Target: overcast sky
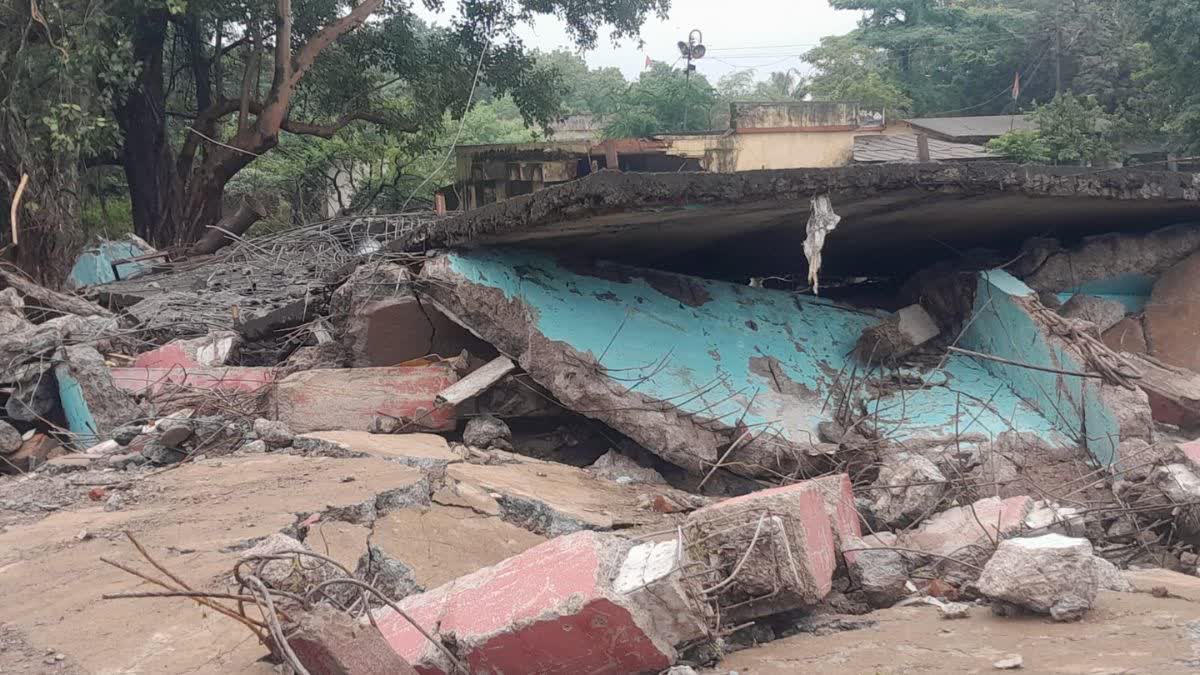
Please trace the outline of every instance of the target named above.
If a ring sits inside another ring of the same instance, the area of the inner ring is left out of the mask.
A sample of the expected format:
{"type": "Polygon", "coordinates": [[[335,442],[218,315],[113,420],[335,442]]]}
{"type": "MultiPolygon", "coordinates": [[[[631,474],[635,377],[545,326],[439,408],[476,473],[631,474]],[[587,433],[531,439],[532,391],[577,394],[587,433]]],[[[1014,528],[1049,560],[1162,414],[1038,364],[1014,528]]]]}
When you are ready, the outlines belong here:
{"type": "MultiPolygon", "coordinates": [[[[760,80],[773,71],[785,71],[791,68],[806,70],[798,56],[825,36],[846,33],[855,27],[859,12],[833,11],[826,0],[674,0],[668,20],[651,19],[642,27],[643,51],[629,39],[614,47],[603,36],[599,47],[584,56],[592,68],[618,66],[628,79],[635,79],[644,66],[647,56],[656,61],[674,62],[680,54],[675,43],[686,38],[691,29],[700,29],[708,54],[696,63],[698,72],[703,73],[714,85],[721,76],[738,70],[753,69],[760,80]]],[[[544,18],[520,31],[528,46],[548,51],[559,47],[572,48],[572,44],[561,22],[553,18],[544,18]]]]}

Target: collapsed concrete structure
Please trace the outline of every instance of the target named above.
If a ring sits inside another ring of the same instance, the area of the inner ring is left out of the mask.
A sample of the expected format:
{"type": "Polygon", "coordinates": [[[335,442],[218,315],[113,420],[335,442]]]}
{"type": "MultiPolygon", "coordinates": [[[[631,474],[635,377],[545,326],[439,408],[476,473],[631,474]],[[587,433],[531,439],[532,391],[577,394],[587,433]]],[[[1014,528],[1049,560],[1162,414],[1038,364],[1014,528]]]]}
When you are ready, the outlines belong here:
{"type": "MultiPolygon", "coordinates": [[[[988,564],[1004,541],[1031,535],[1087,537],[1091,547],[1039,547],[1048,564],[1112,574],[1095,556],[1196,568],[1200,536],[1200,479],[1192,437],[1200,420],[1200,386],[1189,336],[1200,333],[1189,271],[1200,247],[1200,180],[1190,174],[972,165],[877,166],[724,174],[598,174],[456,216],[348,219],[230,247],[220,255],[94,288],[102,307],[12,281],[0,284],[0,324],[35,342],[0,341],[5,419],[0,433],[0,468],[28,474],[0,485],[0,512],[21,503],[11,540],[45,527],[55,541],[0,560],[0,567],[59,554],[79,521],[42,522],[27,514],[64,508],[29,497],[29,486],[83,495],[86,527],[147,531],[153,546],[200,553],[208,588],[238,586],[223,599],[262,610],[248,625],[278,662],[427,671],[649,672],[705,664],[737,647],[788,635],[829,612],[860,613],[917,596],[970,621],[950,600],[974,597],[981,574],[994,599],[1015,605],[1013,565],[988,564]],[[168,533],[187,524],[178,504],[210,504],[194,514],[202,534],[184,546],[168,533]]],[[[1056,584],[1026,606],[1075,619],[1104,598],[1056,584]]],[[[31,609],[46,588],[26,590],[0,574],[0,589],[31,609]]],[[[55,563],[70,578],[95,576],[95,560],[55,563]]],[[[216,602],[175,579],[158,579],[178,596],[216,602]]],[[[117,648],[96,667],[136,667],[117,648]]],[[[252,618],[229,603],[205,611],[252,618]]]]}

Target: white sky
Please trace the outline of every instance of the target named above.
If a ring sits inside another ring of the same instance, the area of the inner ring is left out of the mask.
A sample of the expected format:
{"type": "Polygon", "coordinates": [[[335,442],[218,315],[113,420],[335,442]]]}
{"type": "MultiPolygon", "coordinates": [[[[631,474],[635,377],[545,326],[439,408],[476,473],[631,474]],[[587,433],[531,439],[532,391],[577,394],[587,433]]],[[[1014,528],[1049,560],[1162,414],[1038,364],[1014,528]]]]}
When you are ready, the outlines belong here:
{"type": "MultiPolygon", "coordinates": [[[[602,31],[599,48],[584,55],[591,68],[618,66],[628,79],[635,79],[643,68],[647,56],[656,61],[674,62],[679,55],[676,43],[686,39],[691,29],[700,29],[708,55],[696,62],[697,70],[715,84],[721,76],[751,67],[760,80],[772,72],[796,68],[802,72],[808,70],[798,57],[825,36],[843,34],[855,28],[860,12],[834,11],[825,0],[674,0],[667,20],[650,19],[642,28],[643,52],[632,39],[615,46],[611,45],[602,31]]],[[[544,17],[519,31],[528,46],[547,51],[560,47],[574,48],[562,23],[553,17],[544,17]]],[[[418,13],[439,22],[417,5],[418,13]]]]}

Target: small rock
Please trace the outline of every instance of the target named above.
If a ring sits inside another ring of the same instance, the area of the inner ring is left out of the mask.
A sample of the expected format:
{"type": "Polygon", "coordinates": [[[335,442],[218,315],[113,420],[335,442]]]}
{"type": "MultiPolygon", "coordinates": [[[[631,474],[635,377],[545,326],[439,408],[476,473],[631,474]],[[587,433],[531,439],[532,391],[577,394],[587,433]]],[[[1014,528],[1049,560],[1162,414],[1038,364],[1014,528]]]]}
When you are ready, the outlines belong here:
{"type": "Polygon", "coordinates": [[[169,448],[178,448],[194,434],[190,420],[184,419],[177,419],[165,418],[160,420],[157,426],[160,432],[158,440],[163,445],[169,448]]]}
{"type": "Polygon", "coordinates": [[[491,415],[483,415],[471,419],[466,425],[463,435],[463,442],[469,446],[481,449],[495,449],[512,451],[513,447],[511,443],[512,433],[506,423],[491,415]]]}
{"type": "Polygon", "coordinates": [[[22,434],[5,421],[0,420],[0,454],[6,454],[13,453],[20,449],[23,442],[22,434]]]}
{"type": "Polygon", "coordinates": [[[967,603],[959,602],[950,602],[937,605],[940,614],[942,618],[951,620],[968,618],[971,605],[967,603]]]}
{"type": "Polygon", "coordinates": [[[894,545],[894,535],[886,533],[879,535],[870,535],[860,540],[845,541],[845,548],[853,551],[846,553],[849,574],[852,580],[861,587],[868,603],[874,608],[883,608],[892,606],[908,595],[908,566],[903,554],[885,547],[894,545]],[[865,550],[852,550],[860,547],[865,550]]]}
{"type": "Polygon", "coordinates": [[[366,553],[360,557],[355,570],[355,577],[376,587],[393,602],[397,602],[411,594],[423,592],[424,588],[417,583],[412,569],[403,562],[389,555],[378,547],[371,545],[366,553]]]}
{"type": "Polygon", "coordinates": [[[118,427],[111,432],[112,439],[122,446],[128,446],[135,438],[143,433],[143,426],[139,424],[130,424],[118,427]]]}
{"type": "Polygon", "coordinates": [[[84,453],[88,455],[109,455],[117,453],[121,451],[121,446],[114,440],[110,439],[89,447],[84,453]]]}
{"type": "Polygon", "coordinates": [[[128,453],[124,454],[119,454],[109,455],[106,460],[109,467],[120,470],[125,469],[131,466],[136,466],[145,462],[145,458],[139,453],[128,453]]]}
{"type": "Polygon", "coordinates": [[[689,666],[673,666],[665,672],[665,675],[697,675],[697,671],[693,668],[689,666]]]}
{"type": "Polygon", "coordinates": [[[642,466],[632,459],[613,450],[609,450],[588,467],[587,471],[595,476],[625,484],[664,484],[667,482],[660,473],[652,468],[642,466]]]}
{"type": "Polygon", "coordinates": [[[267,452],[268,446],[266,442],[260,439],[258,440],[251,441],[240,446],[238,452],[245,454],[259,454],[267,452]]]}
{"type": "Polygon", "coordinates": [[[292,445],[295,435],[284,422],[258,418],[253,422],[253,429],[258,438],[263,441],[271,448],[280,448],[292,445]]]}
{"type": "Polygon", "coordinates": [[[85,541],[89,540],[93,538],[93,535],[86,529],[82,529],[76,536],[77,541],[85,541]]]}
{"type": "Polygon", "coordinates": [[[105,504],[105,511],[111,512],[120,510],[124,508],[126,500],[122,493],[118,492],[115,492],[110,495],[105,504]]]}
{"type": "Polygon", "coordinates": [[[186,452],[175,448],[171,448],[166,446],[158,440],[150,440],[145,445],[142,451],[142,456],[151,463],[160,466],[164,466],[177,463],[188,457],[186,452]]]}
{"type": "Polygon", "coordinates": [[[1021,669],[1023,666],[1023,659],[1021,655],[1017,654],[1013,654],[994,662],[993,667],[997,669],[1004,670],[1021,669]]]}

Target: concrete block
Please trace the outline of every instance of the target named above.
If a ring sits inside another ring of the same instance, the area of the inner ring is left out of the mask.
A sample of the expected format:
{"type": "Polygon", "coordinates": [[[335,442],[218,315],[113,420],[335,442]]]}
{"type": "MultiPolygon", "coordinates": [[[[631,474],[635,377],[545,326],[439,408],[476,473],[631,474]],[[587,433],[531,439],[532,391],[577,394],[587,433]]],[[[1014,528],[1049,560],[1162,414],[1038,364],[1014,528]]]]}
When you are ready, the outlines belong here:
{"type": "Polygon", "coordinates": [[[116,386],[131,394],[154,396],[164,391],[178,388],[207,390],[238,391],[249,393],[257,392],[275,381],[275,369],[259,367],[134,368],[111,368],[111,375],[116,386]]]}
{"type": "Polygon", "coordinates": [[[1152,346],[1152,355],[1168,364],[1200,372],[1200,310],[1200,253],[1194,253],[1177,263],[1158,277],[1145,310],[1143,322],[1148,343],[1152,346]]]}
{"type": "Polygon", "coordinates": [[[858,357],[866,362],[875,363],[905,355],[937,336],[940,332],[938,325],[925,309],[915,304],[900,309],[892,316],[879,323],[864,330],[855,348],[858,357]]]}
{"type": "Polygon", "coordinates": [[[189,368],[225,366],[241,344],[241,335],[232,331],[216,331],[199,338],[174,340],[156,349],[141,353],[136,357],[133,366],[139,368],[169,368],[176,367],[189,368]]]}
{"type": "Polygon", "coordinates": [[[432,305],[419,302],[415,297],[409,295],[376,301],[358,309],[346,322],[346,335],[355,367],[392,366],[410,360],[433,354],[449,357],[458,355],[464,350],[484,354],[492,353],[492,348],[449,319],[432,305]]]}
{"type": "Polygon", "coordinates": [[[712,574],[698,577],[700,586],[711,588],[725,581],[741,563],[741,568],[734,580],[713,596],[726,622],[738,622],[819,603],[831,589],[833,574],[837,565],[833,533],[822,490],[806,481],[791,485],[755,492],[702,508],[689,515],[684,528],[690,557],[713,568],[712,574]]]}
{"type": "MultiPolygon", "coordinates": [[[[472,673],[611,674],[658,672],[670,666],[676,657],[672,642],[687,635],[670,631],[678,621],[668,622],[666,633],[655,634],[665,614],[640,607],[633,580],[662,573],[664,566],[655,549],[641,551],[626,568],[632,544],[619,536],[580,532],[554,539],[495,565],[465,576],[426,593],[409,597],[398,604],[406,613],[441,640],[453,643],[457,656],[472,673]]],[[[451,667],[439,650],[396,613],[386,607],[375,615],[381,631],[393,650],[424,675],[449,673],[451,667]]],[[[674,607],[677,614],[686,608],[674,607]]]]}
{"type": "Polygon", "coordinates": [[[270,409],[275,411],[277,419],[297,433],[330,430],[349,430],[368,431],[377,416],[414,421],[413,430],[449,430],[455,427],[455,411],[451,408],[437,408],[433,401],[437,393],[457,380],[455,370],[441,365],[429,366],[314,370],[296,373],[279,381],[271,393],[270,409]]]}
{"type": "Polygon", "coordinates": [[[932,461],[916,453],[899,452],[886,458],[880,470],[873,494],[875,498],[870,510],[879,521],[891,527],[902,527],[921,520],[934,513],[945,495],[948,485],[946,478],[932,461]]]}
{"type": "MultiPolygon", "coordinates": [[[[836,474],[806,481],[806,484],[816,488],[821,494],[826,512],[830,519],[836,550],[840,553],[847,547],[846,542],[862,537],[861,519],[855,505],[855,499],[848,474],[836,474]]],[[[854,557],[851,552],[847,557],[854,557]]]]}
{"type": "Polygon", "coordinates": [[[927,552],[942,556],[969,560],[972,553],[971,549],[990,551],[993,540],[1014,536],[1023,530],[1024,522],[1035,504],[1029,496],[1017,496],[1002,500],[996,497],[992,497],[980,500],[971,505],[952,508],[942,512],[925,521],[919,528],[902,533],[898,539],[898,546],[927,552]]]}
{"type": "Polygon", "coordinates": [[[1149,350],[1141,317],[1125,317],[1102,332],[1102,340],[1107,346],[1115,351],[1146,354],[1149,350]]]}
{"type": "Polygon", "coordinates": [[[1126,307],[1120,302],[1083,293],[1077,293],[1065,302],[1058,310],[1059,314],[1067,318],[1081,319],[1093,323],[1101,333],[1105,332],[1123,319],[1126,314],[1126,307]]]}

